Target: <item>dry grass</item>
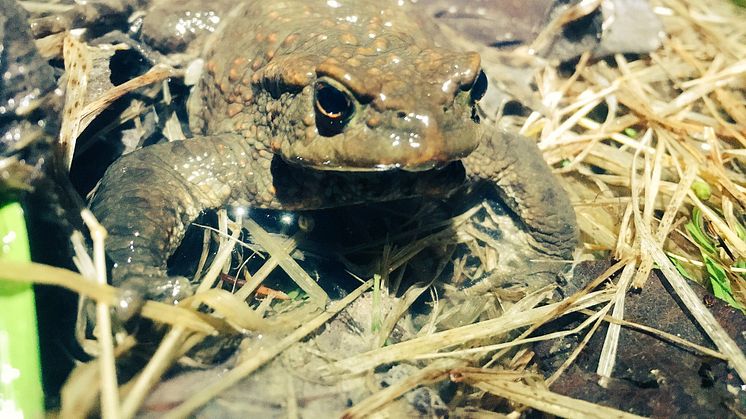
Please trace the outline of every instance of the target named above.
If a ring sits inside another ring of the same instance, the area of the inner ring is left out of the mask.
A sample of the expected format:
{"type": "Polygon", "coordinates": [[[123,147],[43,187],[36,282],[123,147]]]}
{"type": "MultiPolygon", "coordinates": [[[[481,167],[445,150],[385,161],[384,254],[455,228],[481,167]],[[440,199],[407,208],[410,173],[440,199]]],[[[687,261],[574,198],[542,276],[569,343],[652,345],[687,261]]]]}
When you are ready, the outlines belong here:
{"type": "MultiPolygon", "coordinates": [[[[743,152],[746,127],[744,123],[746,74],[745,30],[741,24],[743,13],[726,3],[667,0],[654,3],[663,18],[668,35],[661,49],[646,58],[631,62],[621,56],[614,57],[614,67],[604,62],[578,66],[571,84],[567,84],[549,67],[540,78],[545,104],[552,110],[550,114],[532,119],[522,128],[524,132],[540,132],[539,144],[550,162],[567,162],[560,171],[574,175],[567,187],[574,196],[580,226],[587,236],[586,249],[611,251],[616,258],[629,260],[618,279],[612,319],[622,319],[624,315],[624,293],[630,286],[643,287],[654,264],[662,270],[663,275],[742,378],[746,372],[746,358],[693,293],[682,274],[711,286],[735,306],[745,307],[744,277],[739,270],[744,260],[744,165],[739,159],[743,152]],[[705,230],[698,242],[684,227],[696,208],[703,214],[705,230]],[[594,121],[589,112],[604,103],[609,113],[600,121],[594,121]],[[699,265],[687,261],[702,261],[699,265]]],[[[612,325],[608,330],[597,373],[602,376],[612,375],[620,326],[612,325]]]]}
{"type": "MultiPolygon", "coordinates": [[[[415,298],[431,288],[421,287],[406,294],[393,316],[382,320],[379,348],[334,362],[326,372],[364,373],[387,362],[429,360],[429,365],[403,382],[377,392],[345,413],[345,417],[361,417],[382,408],[412,388],[436,381],[450,380],[515,402],[516,413],[528,406],[556,415],[573,417],[632,416],[622,412],[558,395],[548,389],[564,368],[548,379],[527,370],[530,352],[519,349],[532,342],[585,333],[583,342],[563,367],[567,367],[602,322],[610,322],[597,372],[600,376],[612,377],[620,327],[641,327],[624,321],[624,298],[629,287],[643,287],[652,268],[657,267],[717,346],[717,351],[700,347],[660,331],[650,330],[669,340],[728,361],[742,379],[746,379],[746,358],[692,291],[684,276],[710,286],[735,305],[746,306],[746,232],[743,215],[746,204],[746,96],[746,37],[745,14],[725,2],[653,0],[668,34],[658,52],[632,60],[619,55],[596,63],[582,58],[573,75],[563,75],[550,66],[535,74],[544,111],[515,122],[526,135],[536,140],[548,161],[562,177],[574,203],[584,240],[577,260],[610,256],[619,261],[583,290],[563,301],[550,303],[551,289],[542,289],[519,298],[499,311],[474,324],[436,331],[435,325],[447,314],[434,308],[432,321],[414,339],[383,347],[389,331],[415,298]],[[589,318],[575,329],[528,338],[541,324],[572,312],[584,312],[589,318]],[[592,291],[601,282],[609,286],[601,291],[592,291]],[[496,343],[494,336],[512,337],[496,343]]],[[[328,296],[291,256],[302,234],[288,239],[272,236],[251,220],[243,224],[268,256],[264,265],[234,294],[213,287],[238,239],[239,225],[222,218],[220,248],[211,268],[203,276],[196,296],[174,308],[148,301],[140,314],[169,328],[148,365],[129,382],[116,389],[113,358],[127,353],[133,342],[121,336],[112,344],[105,308],[117,302],[115,290],[101,282],[103,235],[96,236],[93,261],[80,250],[79,265],[84,277],[69,271],[36,265],[0,265],[9,279],[59,284],[99,303],[96,360],[79,366],[65,389],[62,417],[73,417],[95,408],[94,395],[101,394],[101,414],[108,418],[134,416],[146,396],[175,361],[206,336],[260,330],[287,331],[276,345],[242,355],[244,360],[222,378],[168,413],[170,417],[185,417],[317,329],[373,284],[368,280],[345,299],[327,305],[328,296]],[[284,270],[309,296],[308,304],[289,303],[274,311],[271,297],[253,308],[244,303],[277,266],[284,270]],[[91,369],[100,369],[100,380],[91,369]]],[[[77,134],[117,96],[174,74],[171,70],[156,68],[144,78],[113,89],[97,100],[85,104],[85,84],[69,85],[62,142],[64,149],[73,150],[77,134]]],[[[488,241],[468,221],[472,212],[447,221],[457,226],[456,242],[467,243],[487,266],[492,265],[488,241]]],[[[385,257],[384,277],[434,241],[443,240],[436,231],[400,249],[389,249],[385,257]]],[[[63,52],[67,62],[72,53],[85,56],[85,47],[72,37],[58,39],[63,48],[47,45],[47,50],[63,52]]],[[[68,77],[84,80],[87,65],[70,63],[68,77]]],[[[440,226],[414,226],[407,232],[415,238],[440,226]]],[[[459,261],[454,261],[454,275],[461,275],[459,261]]]]}

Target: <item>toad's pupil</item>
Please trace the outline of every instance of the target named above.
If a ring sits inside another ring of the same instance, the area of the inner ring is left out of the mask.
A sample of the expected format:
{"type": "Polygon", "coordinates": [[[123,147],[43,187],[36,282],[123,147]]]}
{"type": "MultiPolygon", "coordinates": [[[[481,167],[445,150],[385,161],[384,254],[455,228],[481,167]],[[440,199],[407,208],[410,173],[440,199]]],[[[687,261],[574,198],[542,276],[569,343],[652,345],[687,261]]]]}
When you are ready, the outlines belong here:
{"type": "Polygon", "coordinates": [[[484,72],[480,71],[479,75],[472,86],[470,94],[471,98],[474,102],[478,101],[485,95],[488,85],[488,81],[486,76],[484,72]]]}
{"type": "Polygon", "coordinates": [[[326,117],[336,120],[345,119],[350,113],[352,109],[351,101],[345,93],[325,83],[318,83],[316,87],[316,108],[326,117]]]}

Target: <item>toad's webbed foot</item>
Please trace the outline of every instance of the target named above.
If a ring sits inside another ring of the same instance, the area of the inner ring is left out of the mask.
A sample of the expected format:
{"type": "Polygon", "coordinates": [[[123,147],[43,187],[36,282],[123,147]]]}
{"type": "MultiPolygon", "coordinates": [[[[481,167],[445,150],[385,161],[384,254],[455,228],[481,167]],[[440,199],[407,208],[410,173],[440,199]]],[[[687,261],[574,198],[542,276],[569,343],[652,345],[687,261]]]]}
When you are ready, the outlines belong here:
{"type": "Polygon", "coordinates": [[[531,246],[543,253],[554,257],[569,258],[577,244],[578,236],[575,214],[567,195],[554,176],[535,145],[518,135],[502,130],[488,129],[487,136],[477,149],[464,160],[468,175],[474,181],[487,181],[495,185],[500,196],[511,210],[519,217],[529,236],[531,246]]]}

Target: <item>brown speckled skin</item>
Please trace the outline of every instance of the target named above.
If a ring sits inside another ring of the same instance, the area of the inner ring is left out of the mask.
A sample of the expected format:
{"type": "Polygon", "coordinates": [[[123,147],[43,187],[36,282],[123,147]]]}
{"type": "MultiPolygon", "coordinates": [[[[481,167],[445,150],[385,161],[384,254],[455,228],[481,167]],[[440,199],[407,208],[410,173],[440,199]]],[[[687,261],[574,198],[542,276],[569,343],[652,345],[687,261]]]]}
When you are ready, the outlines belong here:
{"type": "Polygon", "coordinates": [[[567,197],[531,142],[477,123],[470,91],[479,72],[479,55],[453,49],[430,22],[421,19],[398,1],[295,1],[249,2],[236,7],[226,19],[226,25],[207,42],[204,77],[190,100],[191,125],[198,138],[147,147],[125,156],[110,166],[92,202],[92,209],[109,232],[108,253],[116,265],[113,282],[118,283],[130,276],[164,277],[166,260],[183,238],[185,229],[201,211],[230,204],[264,208],[311,209],[423,195],[445,196],[468,180],[493,182],[508,205],[523,222],[533,245],[546,254],[567,258],[576,244],[575,216],[567,197]],[[356,110],[340,134],[329,136],[319,135],[314,101],[316,81],[324,82],[348,94],[356,110]]]}

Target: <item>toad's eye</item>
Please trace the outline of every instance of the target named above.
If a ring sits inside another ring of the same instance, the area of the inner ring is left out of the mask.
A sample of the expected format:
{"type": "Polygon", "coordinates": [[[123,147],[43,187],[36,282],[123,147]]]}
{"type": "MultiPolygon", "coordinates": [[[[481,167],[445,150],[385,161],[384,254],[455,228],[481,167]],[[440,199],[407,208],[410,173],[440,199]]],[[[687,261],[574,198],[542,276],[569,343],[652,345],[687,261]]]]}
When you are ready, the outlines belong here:
{"type": "Polygon", "coordinates": [[[472,101],[475,102],[479,101],[485,94],[488,86],[488,81],[486,76],[484,72],[480,70],[480,72],[473,84],[470,91],[470,96],[472,101]]]}
{"type": "Polygon", "coordinates": [[[325,82],[317,82],[315,86],[315,104],[317,128],[320,134],[326,136],[332,136],[342,132],[345,125],[350,119],[354,111],[354,105],[352,100],[347,93],[325,82]]]}

